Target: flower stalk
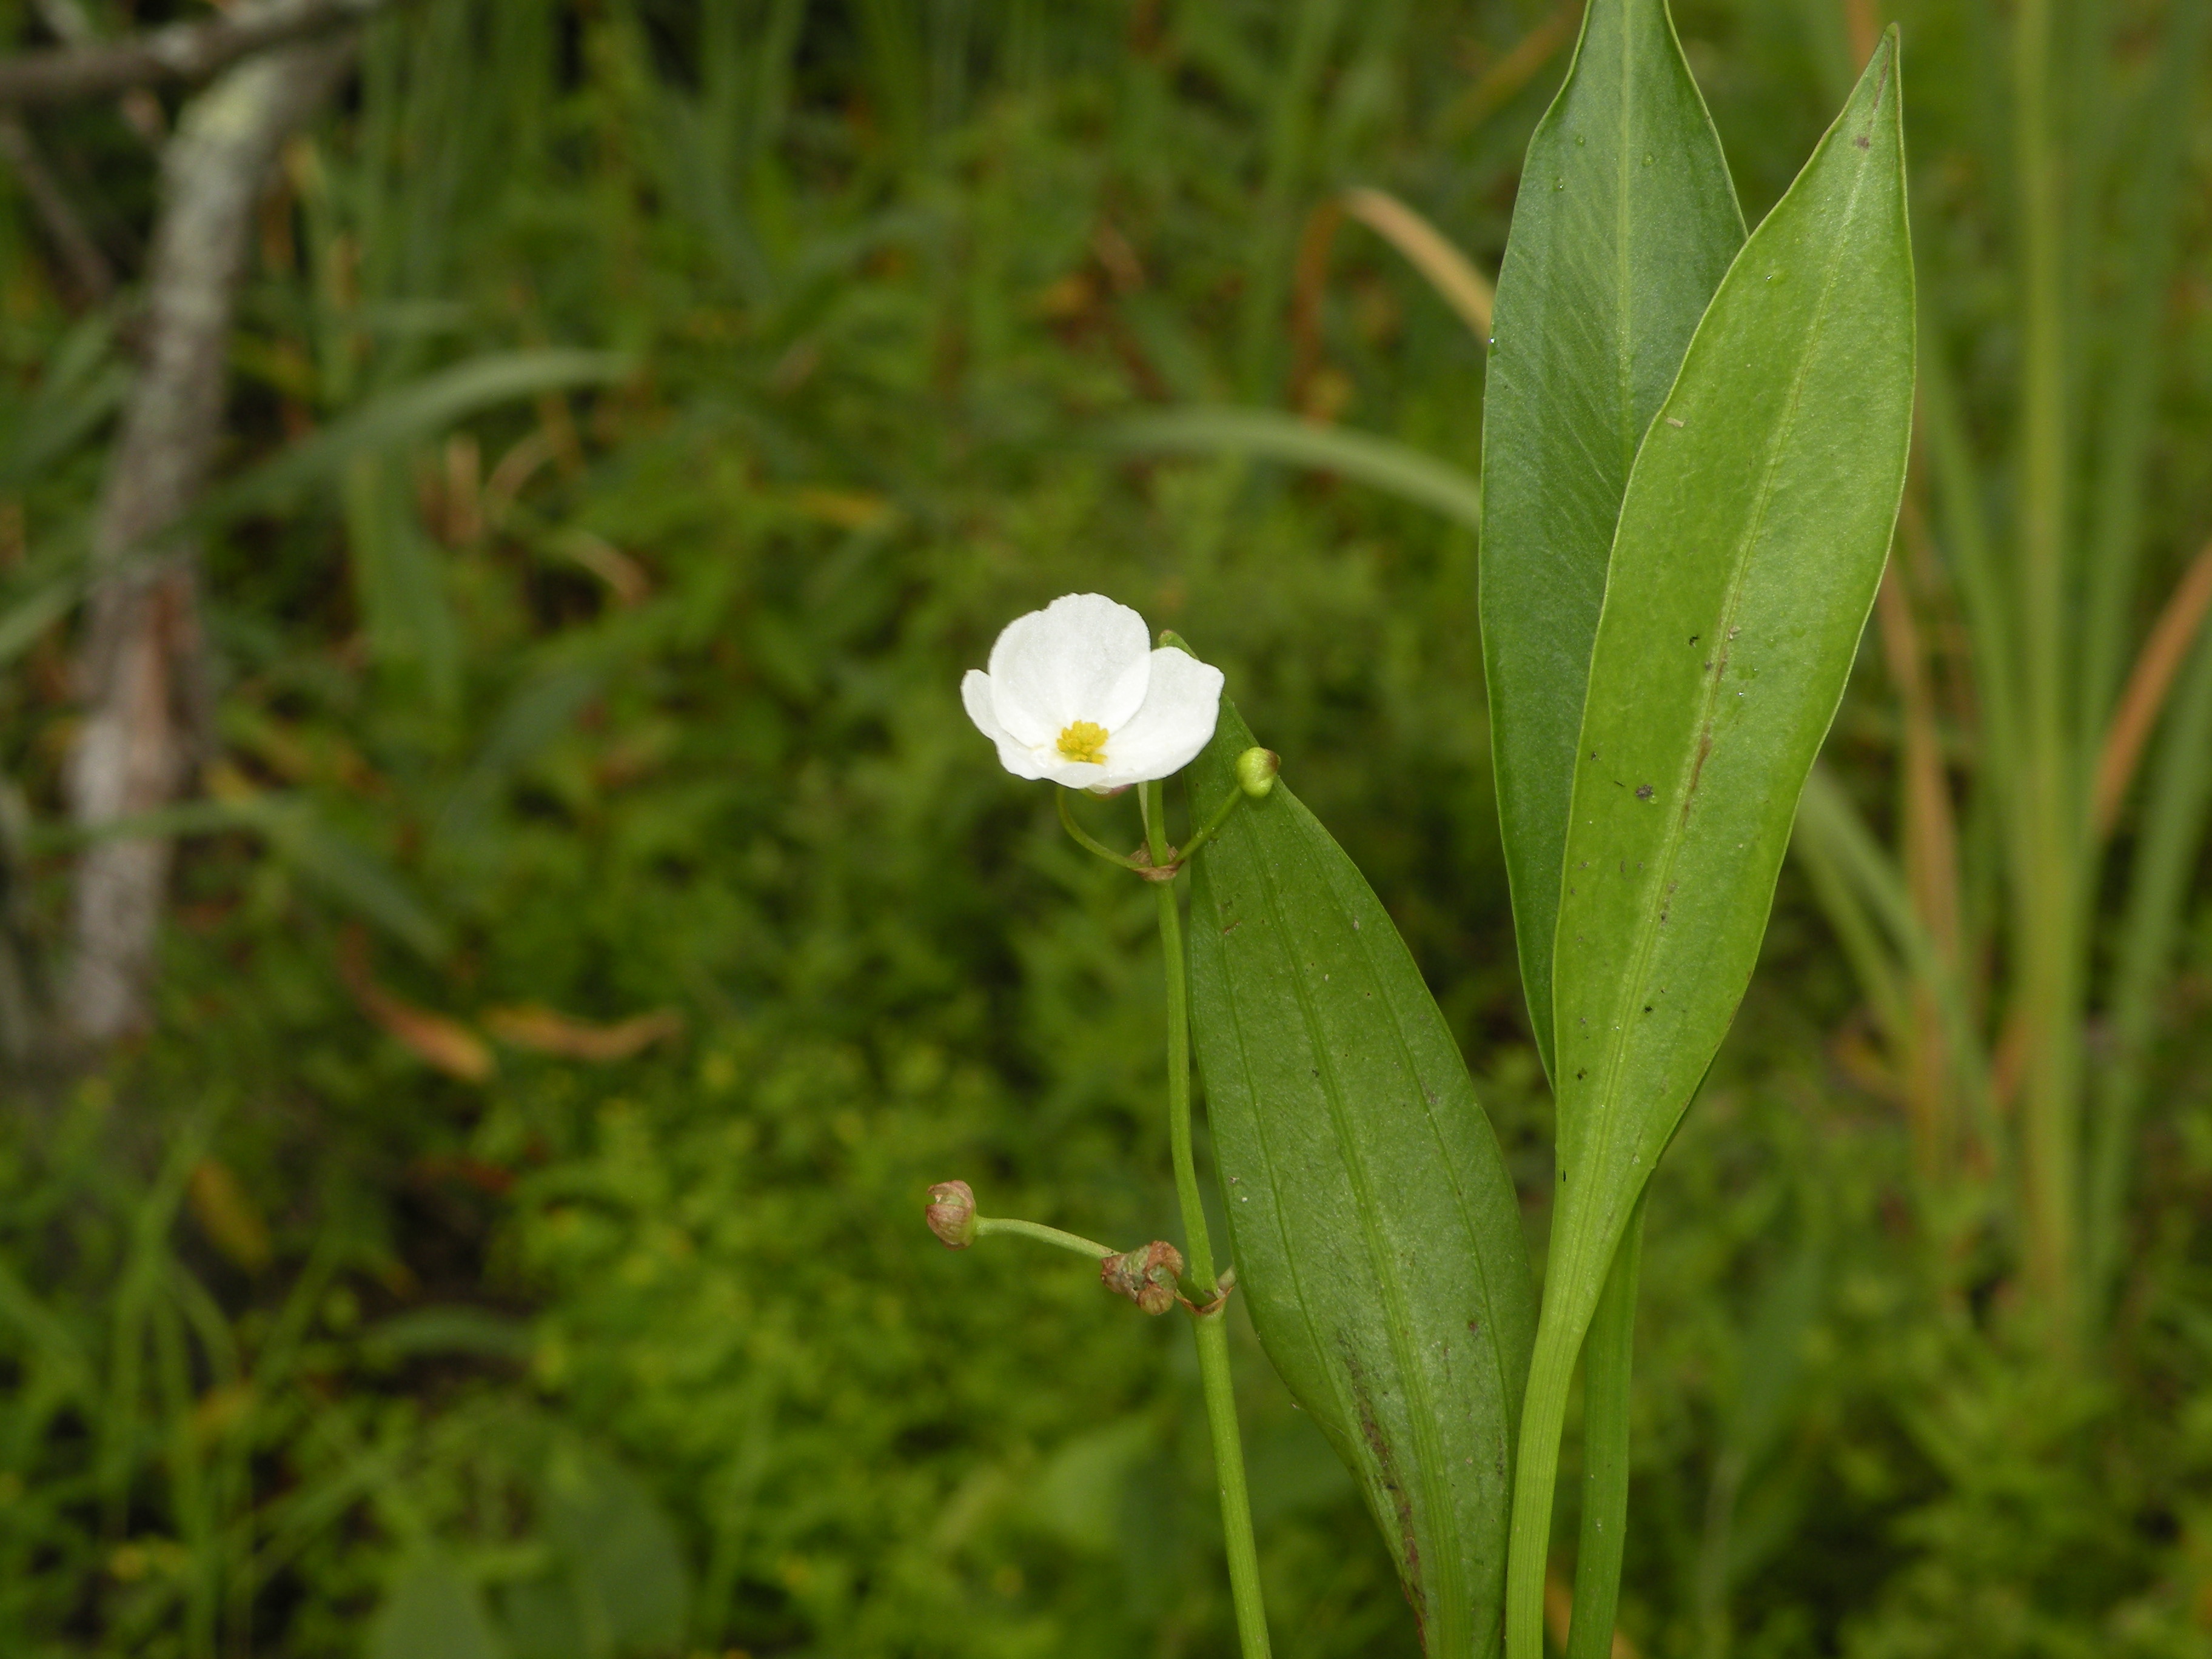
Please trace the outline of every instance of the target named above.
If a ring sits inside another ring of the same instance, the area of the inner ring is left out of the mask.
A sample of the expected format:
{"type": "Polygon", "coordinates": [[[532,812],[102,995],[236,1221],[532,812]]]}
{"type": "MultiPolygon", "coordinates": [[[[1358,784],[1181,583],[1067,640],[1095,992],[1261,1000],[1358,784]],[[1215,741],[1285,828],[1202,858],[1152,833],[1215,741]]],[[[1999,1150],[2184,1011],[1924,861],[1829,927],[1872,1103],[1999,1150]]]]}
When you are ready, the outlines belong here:
{"type": "Polygon", "coordinates": [[[1042,1224],[1017,1218],[977,1217],[976,1237],[1000,1235],[1022,1237],[1096,1260],[1102,1260],[1116,1255],[1112,1247],[1042,1224]]]}
{"type": "Polygon", "coordinates": [[[1169,1113],[1173,1170],[1189,1256],[1161,1240],[1123,1254],[1037,1224],[978,1218],[965,1182],[947,1182],[932,1189],[929,1224],[953,1249],[991,1232],[1018,1233],[1099,1259],[1102,1283],[1155,1316],[1180,1303],[1192,1316],[1222,1510],[1225,1551],[1243,1659],[1267,1659],[1270,1650],[1222,1310],[1234,1284],[1233,1271],[1217,1273],[1192,1148],[1188,981],[1175,879],[1191,855],[1219,832],[1239,800],[1262,798],[1272,789],[1279,757],[1256,746],[1238,758],[1238,790],[1178,851],[1166,838],[1163,781],[1189,763],[1215,733],[1224,677],[1170,631],[1155,646],[1137,612],[1097,594],[1067,594],[1007,625],[992,648],[988,670],[969,670],[960,686],[964,709],[1012,775],[1062,785],[1056,805],[1063,829],[1083,848],[1155,885],[1167,992],[1169,1113]],[[1146,841],[1132,855],[1115,852],[1076,822],[1069,793],[1115,793],[1137,786],[1146,841]]]}
{"type": "Polygon", "coordinates": [[[1194,1317],[1194,1327],[1218,1485],[1226,1556],[1243,1659],[1267,1659],[1270,1651],[1228,1352],[1226,1325],[1218,1314],[1225,1297],[1215,1271],[1209,1231],[1197,1178],[1192,1139],[1188,985],[1178,897],[1171,876],[1176,866],[1166,838],[1162,783],[1155,779],[1142,785],[1148,851],[1154,866],[1170,870],[1171,877],[1156,886],[1166,985],[1168,1020],[1168,1091],[1171,1154],[1188,1251],[1189,1277],[1206,1310],[1194,1317]]]}
{"type": "Polygon", "coordinates": [[[1073,814],[1071,804],[1073,789],[1063,787],[1055,792],[1059,814],[1063,829],[1078,844],[1101,859],[1133,872],[1142,873],[1147,867],[1134,857],[1114,852],[1081,827],[1073,814]]]}

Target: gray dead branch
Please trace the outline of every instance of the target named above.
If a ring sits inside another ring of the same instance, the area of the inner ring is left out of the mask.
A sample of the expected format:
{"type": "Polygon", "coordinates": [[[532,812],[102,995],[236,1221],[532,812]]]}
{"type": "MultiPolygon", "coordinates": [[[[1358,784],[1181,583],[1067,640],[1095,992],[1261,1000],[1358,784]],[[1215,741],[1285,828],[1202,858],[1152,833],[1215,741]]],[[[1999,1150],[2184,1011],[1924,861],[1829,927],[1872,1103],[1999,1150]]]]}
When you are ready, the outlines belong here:
{"type": "Polygon", "coordinates": [[[19,108],[69,103],[151,85],[204,81],[241,59],[357,22],[380,9],[384,0],[265,0],[203,21],[171,25],[108,43],[82,40],[75,8],[60,11],[61,32],[79,38],[60,48],[0,60],[0,104],[19,108]]]}
{"type": "MultiPolygon", "coordinates": [[[[162,540],[193,503],[207,476],[223,418],[228,343],[257,204],[283,143],[322,103],[349,63],[353,40],[347,35],[265,49],[232,67],[186,105],[162,154],[163,193],[145,283],[144,360],[125,412],[94,521],[92,550],[96,575],[78,670],[86,712],[69,757],[66,782],[75,821],[87,829],[168,805],[189,781],[209,731],[207,671],[201,638],[194,550],[162,540]]],[[[72,895],[71,956],[59,1012],[65,1037],[76,1048],[101,1046],[147,1024],[149,977],[172,855],[167,839],[113,836],[93,841],[80,857],[72,895]]],[[[306,16],[360,15],[369,0],[341,6],[277,5],[234,14],[235,39],[298,40],[306,16]],[[289,33],[252,33],[282,11],[289,33]]],[[[108,94],[124,83],[112,68],[100,78],[79,67],[70,95],[108,94]]],[[[27,81],[21,66],[0,65],[0,100],[10,88],[58,85],[54,77],[27,81]]],[[[89,53],[121,63],[118,54],[154,51],[143,43],[89,53]]]]}

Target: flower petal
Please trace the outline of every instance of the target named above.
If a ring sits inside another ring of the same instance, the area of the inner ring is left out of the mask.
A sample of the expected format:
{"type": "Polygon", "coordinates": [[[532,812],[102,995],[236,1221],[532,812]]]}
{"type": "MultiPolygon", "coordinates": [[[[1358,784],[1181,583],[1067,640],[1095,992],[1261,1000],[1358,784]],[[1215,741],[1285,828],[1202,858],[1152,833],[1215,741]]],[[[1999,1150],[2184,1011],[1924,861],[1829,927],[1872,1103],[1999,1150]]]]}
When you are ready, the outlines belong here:
{"type": "Polygon", "coordinates": [[[1132,719],[1144,702],[1151,671],[1148,629],[1139,612],[1101,595],[1073,593],[1056,599],[1044,610],[1018,617],[1001,632],[991,652],[988,668],[994,708],[999,726],[1018,741],[1032,747],[1052,744],[1066,726],[1077,720],[1091,721],[1112,732],[1132,719]]]}
{"type": "Polygon", "coordinates": [[[1105,746],[1105,765],[1094,787],[1111,787],[1166,777],[1187,765],[1213,736],[1224,678],[1219,670],[1171,647],[1153,651],[1147,692],[1143,703],[1126,726],[1112,731],[1105,746]]]}
{"type": "Polygon", "coordinates": [[[994,711],[991,676],[981,671],[970,669],[963,677],[961,687],[963,707],[978,730],[995,743],[1002,765],[1016,776],[1034,780],[1045,775],[1031,747],[1018,742],[1000,725],[994,711]]]}
{"type": "Polygon", "coordinates": [[[1035,775],[1070,788],[1091,789],[1106,787],[1107,767],[1098,763],[1068,761],[1048,745],[1032,751],[1030,763],[1036,769],[1035,775]]]}

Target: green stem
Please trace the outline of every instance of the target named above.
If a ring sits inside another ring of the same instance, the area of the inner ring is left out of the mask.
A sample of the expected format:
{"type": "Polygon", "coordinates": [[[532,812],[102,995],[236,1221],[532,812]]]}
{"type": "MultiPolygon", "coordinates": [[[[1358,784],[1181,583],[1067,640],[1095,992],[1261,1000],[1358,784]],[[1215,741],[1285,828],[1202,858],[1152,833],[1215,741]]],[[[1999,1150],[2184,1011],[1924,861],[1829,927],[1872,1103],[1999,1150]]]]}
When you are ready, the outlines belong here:
{"type": "MultiPolygon", "coordinates": [[[[1270,1650],[1230,1366],[1225,1321],[1219,1311],[1193,1322],[1219,1490],[1225,1549],[1243,1659],[1267,1659],[1270,1650]]],[[[1207,1224],[1198,1183],[1192,1142],[1188,990],[1178,899],[1173,881],[1156,884],[1167,995],[1169,1103],[1171,1152],[1184,1230],[1188,1271],[1200,1302],[1212,1302],[1218,1290],[1207,1224]]],[[[1169,856],[1162,784],[1156,781],[1140,786],[1149,848],[1155,865],[1165,866],[1169,856]]]]}
{"type": "Polygon", "coordinates": [[[1062,786],[1055,791],[1060,817],[1064,829],[1077,843],[1102,859],[1128,870],[1139,870],[1143,868],[1133,858],[1114,852],[1085,830],[1074,818],[1069,802],[1073,791],[1062,786]]]}
{"type": "Polygon", "coordinates": [[[997,1234],[1023,1237],[1100,1261],[1116,1253],[1112,1248],[1066,1231],[1040,1224],[1017,1218],[979,1217],[975,1217],[975,1237],[979,1238],[997,1234]]]}
{"type": "Polygon", "coordinates": [[[1558,1297],[1551,1297],[1543,1305],[1525,1394],[1515,1469],[1509,1544],[1505,1650],[1509,1659],[1543,1659],[1543,1602],[1558,1463],[1573,1366],[1583,1333],[1571,1327],[1558,1297]]]}
{"type": "Polygon", "coordinates": [[[1544,1606],[1555,1489],[1570,1389],[1576,1364],[1636,1209],[1632,1205],[1613,1227],[1595,1206],[1571,1203],[1562,1182],[1554,1204],[1551,1247],[1523,1404],[1513,1480],[1507,1564],[1505,1648],[1508,1659],[1543,1659],[1544,1606]]]}
{"type": "Polygon", "coordinates": [[[1178,869],[1188,864],[1194,854],[1220,830],[1246,797],[1239,787],[1230,792],[1206,824],[1189,838],[1175,854],[1178,869]]]}
{"type": "Polygon", "coordinates": [[[1645,1200],[1640,1196],[1616,1254],[1585,1340],[1583,1363],[1585,1393],[1583,1438],[1585,1478],[1567,1659],[1610,1659],[1624,1553],[1629,1479],[1629,1413],[1632,1344],[1645,1200]]]}

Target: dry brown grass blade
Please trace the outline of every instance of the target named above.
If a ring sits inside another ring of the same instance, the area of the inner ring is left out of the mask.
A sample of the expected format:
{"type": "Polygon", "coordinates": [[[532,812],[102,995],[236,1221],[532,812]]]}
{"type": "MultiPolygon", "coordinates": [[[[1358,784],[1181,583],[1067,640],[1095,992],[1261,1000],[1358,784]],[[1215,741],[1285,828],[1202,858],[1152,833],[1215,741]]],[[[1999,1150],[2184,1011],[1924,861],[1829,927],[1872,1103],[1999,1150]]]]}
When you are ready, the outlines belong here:
{"type": "Polygon", "coordinates": [[[1416,268],[1486,343],[1491,337],[1495,289],[1464,254],[1422,216],[1395,198],[1373,188],[1356,187],[1343,192],[1344,210],[1389,241],[1416,268]]]}
{"type": "Polygon", "coordinates": [[[1448,136],[1468,131],[1519,94],[1560,48],[1573,40],[1583,9],[1581,0],[1566,0],[1555,11],[1536,25],[1476,80],[1445,114],[1440,125],[1448,136]]]}
{"type": "Polygon", "coordinates": [[[682,1034],[685,1023],[682,1014],[665,1008],[605,1024],[578,1019],[540,1006],[528,1005],[490,1010],[483,1021],[495,1036],[511,1045],[568,1059],[607,1063],[629,1058],[654,1043],[682,1034]]]}
{"type": "Polygon", "coordinates": [[[1855,62],[1863,64],[1870,58],[1880,40],[1882,26],[1875,0],[1841,0],[1847,33],[1855,62]]]}
{"type": "Polygon", "coordinates": [[[1332,196],[1316,204],[1301,233],[1295,261],[1291,313],[1293,363],[1291,383],[1291,403],[1303,411],[1310,408],[1311,389],[1322,367],[1322,301],[1327,282],[1328,258],[1345,210],[1340,199],[1332,196]]]}
{"type": "Polygon", "coordinates": [[[386,1032],[431,1066],[468,1083],[483,1083],[495,1073],[496,1062],[489,1048],[477,1034],[457,1020],[410,1004],[388,992],[375,981],[368,966],[366,945],[358,930],[350,930],[341,943],[338,963],[341,977],[363,1012],[386,1032]]]}
{"type": "MultiPolygon", "coordinates": [[[[1902,852],[1910,896],[1918,920],[1946,963],[1956,965],[1960,942],[1959,874],[1955,822],[1920,630],[1899,566],[1893,560],[1878,590],[1877,612],[1887,664],[1899,701],[1903,724],[1902,852]]],[[[1950,1066],[1934,987],[1916,983],[1905,1053],[1898,1056],[1905,1091],[1916,1164],[1925,1179],[1940,1180],[1948,1165],[1959,1127],[1950,1083],[1950,1066]]],[[[1908,507],[1906,534],[1925,533],[1917,514],[1908,507]]]]}
{"type": "Polygon", "coordinates": [[[2100,753],[2093,793],[2093,823],[2095,838],[2100,842],[2110,835],[2151,731],[2212,603],[2212,544],[2207,544],[2185,573],[2150,633],[2131,672],[2100,753]]]}

